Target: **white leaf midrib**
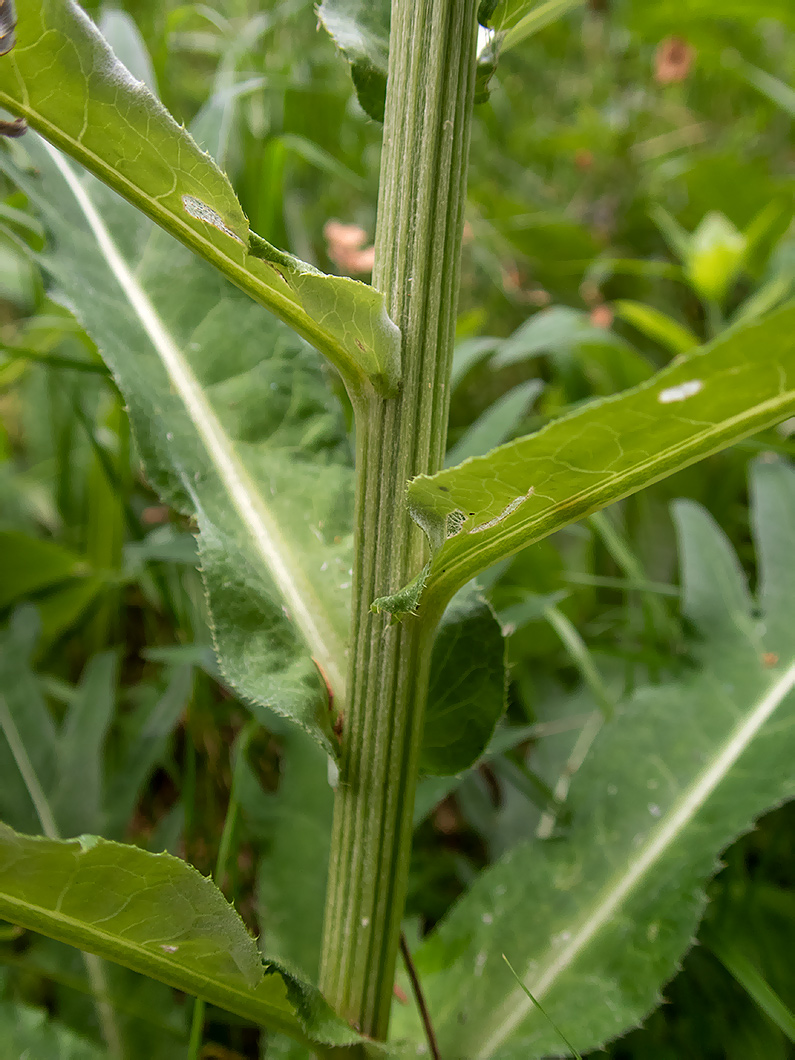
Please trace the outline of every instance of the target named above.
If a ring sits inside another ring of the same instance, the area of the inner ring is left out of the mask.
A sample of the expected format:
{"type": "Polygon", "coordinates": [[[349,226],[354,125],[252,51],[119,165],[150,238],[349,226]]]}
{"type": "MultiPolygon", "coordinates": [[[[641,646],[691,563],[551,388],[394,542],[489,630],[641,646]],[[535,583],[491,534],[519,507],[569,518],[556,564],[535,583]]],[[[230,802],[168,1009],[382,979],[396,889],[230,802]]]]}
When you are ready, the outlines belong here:
{"type": "MultiPolygon", "coordinates": [[[[626,867],[624,873],[599,895],[589,914],[572,937],[542,971],[525,972],[523,980],[536,999],[542,1000],[561,975],[567,970],[653,866],[671,846],[722,781],[783,700],[795,687],[795,661],[777,679],[739,723],[689,787],[684,791],[626,867]]],[[[490,1018],[488,1035],[477,1048],[476,1060],[488,1060],[499,1046],[505,1043],[535,1006],[527,995],[517,986],[490,1018]]]]}
{"type": "Polygon", "coordinates": [[[321,665],[337,697],[344,696],[344,674],[341,667],[345,649],[333,629],[333,623],[286,542],[276,519],[265,504],[186,359],[167,329],[145,291],[122,255],[89,195],[60,151],[46,141],[42,141],[83,213],[102,254],[163,365],[235,510],[248,531],[256,551],[268,569],[293,619],[303,635],[313,656],[321,665]]]}

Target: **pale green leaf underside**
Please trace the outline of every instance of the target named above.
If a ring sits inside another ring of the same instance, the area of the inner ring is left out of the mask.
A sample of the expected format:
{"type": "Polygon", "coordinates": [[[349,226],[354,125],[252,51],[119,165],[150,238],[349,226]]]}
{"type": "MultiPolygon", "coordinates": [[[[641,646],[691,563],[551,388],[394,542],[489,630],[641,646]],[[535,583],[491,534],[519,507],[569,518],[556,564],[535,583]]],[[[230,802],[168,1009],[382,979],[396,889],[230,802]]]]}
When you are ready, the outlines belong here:
{"type": "Polygon", "coordinates": [[[72,0],[29,0],[19,8],[16,47],[0,60],[0,105],[25,119],[48,140],[74,158],[172,234],[221,270],[227,277],[287,323],[331,360],[351,387],[359,389],[367,377],[383,392],[393,392],[398,383],[400,368],[400,333],[386,314],[383,297],[370,286],[348,278],[326,276],[250,233],[248,222],[226,176],[142,84],[118,61],[91,21],[72,0]]]}
{"type": "MultiPolygon", "coordinates": [[[[795,636],[791,616],[795,595],[795,469],[782,463],[758,463],[753,469],[754,525],[761,587],[754,603],[739,564],[723,533],[697,504],[680,501],[675,510],[682,559],[684,612],[698,633],[691,650],[697,666],[660,685],[642,687],[618,708],[615,720],[605,725],[572,784],[568,802],[573,824],[561,839],[522,843],[484,873],[415,955],[443,1056],[471,1059],[525,1060],[560,1053],[560,1039],[513,980],[501,957],[505,953],[551,1018],[583,1053],[636,1024],[660,1000],[659,990],[674,973],[692,937],[704,903],[703,884],[716,868],[719,852],[763,812],[795,794],[791,765],[795,751],[795,636]]],[[[421,1043],[421,1032],[402,1009],[396,1009],[395,1037],[408,1034],[421,1043]]]]}
{"type": "Polygon", "coordinates": [[[489,24],[499,34],[501,51],[507,50],[516,46],[551,23],[584,5],[585,0],[521,0],[501,0],[497,4],[489,24]]]}
{"type": "MultiPolygon", "coordinates": [[[[458,588],[486,567],[567,524],[632,493],[791,414],[795,408],[795,307],[788,306],[757,323],[739,328],[676,362],[639,386],[610,398],[593,402],[533,434],[432,476],[419,476],[408,486],[410,513],[428,535],[433,550],[425,591],[434,608],[443,605],[458,588]]],[[[381,609],[399,612],[415,609],[422,587],[420,578],[409,595],[377,602],[381,609]]]]}
{"type": "Polygon", "coordinates": [[[36,170],[28,173],[0,155],[0,165],[38,207],[50,238],[42,263],[101,350],[127,400],[137,442],[150,481],[168,502],[198,518],[200,556],[222,670],[250,704],[267,706],[295,720],[328,750],[333,749],[325,684],[313,659],[320,665],[339,699],[344,695],[344,658],[349,608],[352,475],[348,445],[339,409],[327,390],[319,362],[302,341],[213,270],[89,175],[81,177],[59,152],[31,133],[24,141],[36,170]]]}
{"type": "Polygon", "coordinates": [[[167,854],[156,854],[93,837],[64,841],[21,835],[0,823],[0,914],[4,919],[94,953],[301,1040],[338,1044],[357,1040],[356,1034],[335,1017],[310,986],[302,984],[301,1012],[294,1005],[295,981],[268,965],[263,966],[257,947],[239,917],[212,882],[186,863],[167,854]]]}

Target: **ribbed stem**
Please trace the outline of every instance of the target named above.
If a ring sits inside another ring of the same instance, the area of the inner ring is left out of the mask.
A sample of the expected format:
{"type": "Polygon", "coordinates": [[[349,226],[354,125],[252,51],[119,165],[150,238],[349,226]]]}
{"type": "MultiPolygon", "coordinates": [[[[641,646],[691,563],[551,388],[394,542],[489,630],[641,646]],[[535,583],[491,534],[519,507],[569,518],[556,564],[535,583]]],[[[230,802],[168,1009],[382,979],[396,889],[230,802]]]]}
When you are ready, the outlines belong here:
{"type": "Polygon", "coordinates": [[[359,402],[357,420],[357,489],[354,606],[347,715],[343,721],[342,756],[335,808],[320,988],[333,1006],[371,1037],[384,1038],[387,1031],[410,856],[412,815],[435,616],[419,614],[397,623],[369,611],[372,600],[400,588],[418,571],[425,559],[425,542],[406,511],[405,488],[411,476],[439,469],[444,451],[449,402],[448,388],[455,320],[475,66],[477,0],[393,0],[389,74],[373,284],[386,294],[390,314],[402,329],[403,383],[399,397],[387,400],[371,394],[359,402]]]}

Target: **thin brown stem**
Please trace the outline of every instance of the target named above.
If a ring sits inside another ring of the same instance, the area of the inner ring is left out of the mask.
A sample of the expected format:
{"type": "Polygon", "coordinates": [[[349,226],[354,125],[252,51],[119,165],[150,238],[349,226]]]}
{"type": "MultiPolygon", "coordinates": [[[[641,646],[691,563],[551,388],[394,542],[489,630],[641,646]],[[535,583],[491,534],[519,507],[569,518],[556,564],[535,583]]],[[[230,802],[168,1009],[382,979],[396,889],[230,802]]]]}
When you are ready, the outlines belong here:
{"type": "Polygon", "coordinates": [[[409,950],[405,934],[401,933],[400,940],[400,949],[412,987],[414,995],[420,1014],[425,1032],[432,1060],[441,1060],[441,1056],[433,1028],[429,1011],[425,1000],[420,981],[409,950]]]}

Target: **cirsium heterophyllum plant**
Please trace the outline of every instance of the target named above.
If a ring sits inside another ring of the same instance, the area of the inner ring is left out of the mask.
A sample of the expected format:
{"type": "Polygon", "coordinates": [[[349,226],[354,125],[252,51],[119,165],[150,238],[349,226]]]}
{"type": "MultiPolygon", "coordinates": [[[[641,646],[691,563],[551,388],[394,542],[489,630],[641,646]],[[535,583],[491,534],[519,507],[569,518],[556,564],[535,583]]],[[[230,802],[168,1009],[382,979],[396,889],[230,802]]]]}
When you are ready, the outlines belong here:
{"type": "MultiPolygon", "coordinates": [[[[386,6],[326,1],[320,13],[351,59],[363,105],[377,112],[383,84],[384,139],[372,286],[324,275],[254,234],[226,176],[117,60],[84,14],[70,0],[30,0],[0,65],[0,104],[36,131],[2,154],[2,169],[37,212],[47,236],[38,260],[102,352],[126,401],[147,477],[169,504],[194,518],[220,669],[257,718],[273,710],[311,736],[330,760],[335,796],[318,982],[279,961],[262,955],[218,890],[183,862],[75,831],[28,750],[10,686],[0,708],[3,732],[42,825],[39,837],[3,829],[0,839],[0,912],[5,918],[141,972],[282,1033],[319,1056],[426,1051],[428,1029],[411,1006],[389,1022],[406,891],[417,776],[460,773],[484,754],[504,708],[504,646],[500,625],[471,583],[481,572],[554,531],[789,415],[795,410],[795,308],[788,306],[721,333],[632,389],[584,406],[533,434],[443,469],[470,125],[500,51],[532,29],[530,4],[432,0],[386,6]],[[355,459],[351,461],[341,411],[320,367],[322,355],[343,381],[355,416],[355,459]],[[478,39],[478,16],[492,28],[478,39]]],[[[592,1048],[631,1025],[652,1007],[690,939],[717,855],[758,813],[790,794],[784,733],[795,681],[795,646],[785,617],[795,589],[786,579],[795,501],[792,470],[762,463],[754,471],[757,550],[764,574],[755,611],[729,545],[699,508],[677,508],[686,616],[702,634],[697,675],[602,707],[582,728],[589,752],[567,805],[574,822],[563,844],[523,843],[485,873],[415,955],[439,1054],[448,1059],[542,1056],[561,1045],[527,990],[579,1050],[592,1048]],[[526,990],[512,979],[505,952],[526,990]]]]}

